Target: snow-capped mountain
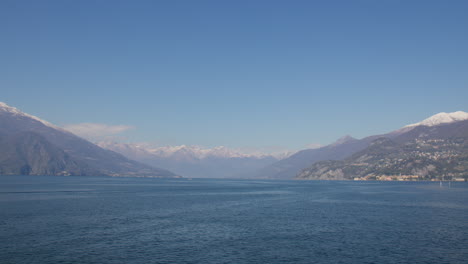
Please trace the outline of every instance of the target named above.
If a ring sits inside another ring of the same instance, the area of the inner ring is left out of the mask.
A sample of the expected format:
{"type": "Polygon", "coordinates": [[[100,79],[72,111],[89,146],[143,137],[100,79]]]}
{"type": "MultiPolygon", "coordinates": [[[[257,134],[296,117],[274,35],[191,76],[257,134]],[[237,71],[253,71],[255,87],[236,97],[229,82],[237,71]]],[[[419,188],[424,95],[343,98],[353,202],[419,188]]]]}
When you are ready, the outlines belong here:
{"type": "Polygon", "coordinates": [[[271,154],[263,153],[259,151],[249,152],[244,152],[222,146],[211,148],[207,148],[199,146],[189,146],[185,145],[177,146],[173,146],[155,147],[145,143],[138,144],[132,143],[131,144],[125,143],[111,142],[110,141],[97,143],[100,147],[117,152],[129,158],[154,166],[167,168],[179,174],[189,177],[220,177],[224,178],[235,177],[246,177],[253,172],[278,160],[282,157],[285,157],[291,153],[286,152],[271,154]]]}
{"type": "Polygon", "coordinates": [[[293,153],[289,151],[282,151],[271,153],[267,153],[260,151],[243,151],[239,149],[233,149],[223,146],[218,146],[210,148],[194,145],[164,146],[152,146],[146,143],[120,143],[112,141],[101,141],[96,144],[104,148],[126,152],[130,152],[136,155],[144,155],[151,154],[162,158],[177,157],[182,157],[184,156],[190,159],[203,159],[216,157],[217,158],[258,158],[273,157],[279,159],[285,158],[293,153]]]}
{"type": "Polygon", "coordinates": [[[402,133],[390,133],[373,139],[366,148],[356,152],[341,160],[323,160],[315,162],[296,174],[296,179],[323,180],[344,180],[356,178],[375,179],[382,177],[393,177],[397,175],[412,175],[419,179],[429,180],[442,179],[449,180],[455,178],[466,179],[466,173],[468,169],[468,120],[460,120],[450,121],[446,115],[440,115],[433,119],[429,119],[428,125],[417,125],[402,133]],[[440,119],[444,122],[439,123],[440,119]]]}
{"type": "MultiPolygon", "coordinates": [[[[290,156],[262,169],[257,173],[257,177],[262,178],[276,178],[289,179],[294,177],[301,169],[306,168],[317,162],[328,160],[343,160],[352,155],[366,148],[375,140],[382,137],[392,139],[398,137],[403,140],[409,140],[424,137],[429,135],[434,138],[443,137],[449,135],[454,136],[456,131],[450,131],[453,127],[457,127],[457,124],[463,125],[468,119],[468,113],[461,111],[450,113],[440,113],[432,116],[420,122],[413,124],[404,127],[386,134],[376,135],[369,136],[361,139],[355,139],[348,136],[338,139],[335,143],[316,149],[308,149],[302,150],[290,156]],[[446,128],[436,129],[432,132],[428,132],[429,129],[436,128],[440,126],[446,128]],[[435,131],[441,134],[434,135],[435,131]]],[[[460,133],[464,133],[465,129],[459,129],[460,133]]]]}
{"type": "Polygon", "coordinates": [[[442,124],[452,123],[454,122],[468,120],[468,113],[462,111],[458,111],[456,112],[448,113],[442,112],[434,115],[420,122],[412,124],[405,126],[406,127],[414,127],[423,125],[424,126],[434,126],[442,124]]]}
{"type": "Polygon", "coordinates": [[[199,146],[194,145],[190,146],[184,145],[178,146],[171,146],[155,147],[151,148],[151,147],[147,148],[147,151],[156,155],[163,157],[168,157],[176,155],[187,155],[195,158],[202,159],[212,156],[227,158],[236,157],[249,157],[255,155],[241,153],[223,146],[219,146],[212,148],[206,148],[199,146]]]}

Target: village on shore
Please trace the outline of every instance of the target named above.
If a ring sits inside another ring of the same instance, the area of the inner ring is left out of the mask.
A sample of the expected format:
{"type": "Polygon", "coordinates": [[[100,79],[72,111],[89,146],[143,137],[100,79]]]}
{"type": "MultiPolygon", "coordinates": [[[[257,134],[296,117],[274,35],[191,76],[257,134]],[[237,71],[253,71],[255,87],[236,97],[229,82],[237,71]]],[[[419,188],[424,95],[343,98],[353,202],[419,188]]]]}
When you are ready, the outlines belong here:
{"type": "Polygon", "coordinates": [[[467,178],[456,177],[452,177],[448,178],[444,177],[428,179],[417,175],[382,175],[378,176],[372,175],[366,175],[368,176],[360,177],[354,177],[353,180],[356,181],[371,181],[375,180],[380,181],[448,181],[463,182],[467,181],[467,178]]]}

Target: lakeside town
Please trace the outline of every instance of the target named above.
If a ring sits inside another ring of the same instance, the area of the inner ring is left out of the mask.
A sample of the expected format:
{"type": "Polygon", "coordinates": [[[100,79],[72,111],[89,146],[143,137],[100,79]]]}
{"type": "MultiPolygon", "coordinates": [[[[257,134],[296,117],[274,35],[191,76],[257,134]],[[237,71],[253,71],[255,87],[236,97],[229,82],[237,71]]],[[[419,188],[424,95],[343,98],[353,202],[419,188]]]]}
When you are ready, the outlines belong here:
{"type": "Polygon", "coordinates": [[[449,181],[462,182],[466,182],[468,178],[454,177],[445,177],[443,176],[439,178],[434,178],[429,180],[417,175],[382,175],[378,176],[368,175],[369,176],[361,177],[354,177],[353,180],[356,181],[369,181],[373,180],[382,181],[449,181]]]}

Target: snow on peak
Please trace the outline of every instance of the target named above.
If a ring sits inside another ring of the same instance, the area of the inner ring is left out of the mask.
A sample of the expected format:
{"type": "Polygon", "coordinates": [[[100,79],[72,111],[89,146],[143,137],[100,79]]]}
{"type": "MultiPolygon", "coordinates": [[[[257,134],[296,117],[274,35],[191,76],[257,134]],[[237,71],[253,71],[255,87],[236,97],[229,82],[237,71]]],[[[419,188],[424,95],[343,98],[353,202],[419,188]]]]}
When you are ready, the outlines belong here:
{"type": "Polygon", "coordinates": [[[179,146],[173,146],[157,147],[147,150],[150,152],[159,156],[163,156],[167,157],[179,154],[180,155],[189,155],[196,158],[203,159],[209,157],[221,157],[225,158],[242,157],[252,157],[258,155],[242,153],[240,150],[230,149],[224,146],[219,146],[211,148],[206,148],[201,146],[193,145],[188,146],[186,145],[181,145],[179,146]]]}
{"type": "Polygon", "coordinates": [[[48,122],[37,117],[23,112],[14,107],[12,107],[6,104],[7,103],[0,102],[0,113],[2,112],[10,114],[16,116],[21,116],[33,119],[49,127],[51,127],[55,129],[60,129],[60,128],[48,122]]]}
{"type": "Polygon", "coordinates": [[[149,143],[122,143],[101,141],[96,144],[101,147],[122,153],[122,152],[138,154],[150,154],[158,157],[167,158],[176,158],[181,159],[185,158],[190,159],[204,159],[212,157],[215,158],[264,158],[268,157],[283,158],[293,154],[289,151],[284,151],[272,153],[260,151],[250,151],[239,149],[233,149],[223,146],[218,146],[210,148],[196,145],[163,146],[154,146],[149,143]]]}
{"type": "Polygon", "coordinates": [[[456,111],[458,112],[447,113],[443,112],[432,116],[420,122],[412,124],[405,126],[406,129],[406,127],[427,126],[436,126],[442,124],[451,123],[459,121],[468,120],[468,113],[461,111],[456,111]]]}
{"type": "Polygon", "coordinates": [[[17,109],[18,108],[12,107],[3,102],[0,102],[0,110],[4,112],[8,112],[14,114],[21,114],[22,112],[17,109]]]}

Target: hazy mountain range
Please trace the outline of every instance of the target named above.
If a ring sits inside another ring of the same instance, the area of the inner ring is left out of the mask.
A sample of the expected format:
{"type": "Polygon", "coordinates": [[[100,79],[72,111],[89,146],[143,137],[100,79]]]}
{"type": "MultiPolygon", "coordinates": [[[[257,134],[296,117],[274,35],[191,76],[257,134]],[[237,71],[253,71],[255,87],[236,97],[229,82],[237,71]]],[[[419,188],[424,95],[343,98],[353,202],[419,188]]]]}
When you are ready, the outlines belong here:
{"type": "Polygon", "coordinates": [[[163,167],[175,172],[175,173],[189,177],[220,178],[239,178],[249,177],[256,171],[279,160],[282,157],[286,156],[289,153],[279,153],[279,155],[269,155],[262,153],[256,153],[248,154],[233,150],[222,146],[213,148],[203,148],[199,146],[184,146],[186,145],[171,147],[152,147],[145,144],[130,144],[106,141],[96,143],[102,147],[120,153],[129,158],[152,166],[163,167]]]}
{"type": "Polygon", "coordinates": [[[306,149],[293,154],[285,152],[274,155],[259,152],[247,153],[223,147],[205,148],[198,146],[177,146],[155,147],[145,144],[124,143],[105,141],[94,144],[63,129],[32,115],[27,114],[13,107],[0,102],[0,175],[97,175],[120,176],[171,177],[178,175],[189,177],[206,177],[227,178],[231,177],[289,179],[350,179],[354,177],[371,177],[384,174],[400,173],[420,175],[424,178],[430,178],[436,175],[463,176],[468,168],[467,163],[468,114],[462,111],[451,113],[440,113],[422,121],[385,134],[356,139],[350,136],[346,136],[329,145],[314,149],[306,149]]]}

